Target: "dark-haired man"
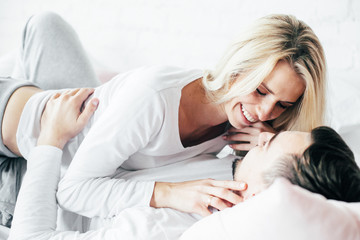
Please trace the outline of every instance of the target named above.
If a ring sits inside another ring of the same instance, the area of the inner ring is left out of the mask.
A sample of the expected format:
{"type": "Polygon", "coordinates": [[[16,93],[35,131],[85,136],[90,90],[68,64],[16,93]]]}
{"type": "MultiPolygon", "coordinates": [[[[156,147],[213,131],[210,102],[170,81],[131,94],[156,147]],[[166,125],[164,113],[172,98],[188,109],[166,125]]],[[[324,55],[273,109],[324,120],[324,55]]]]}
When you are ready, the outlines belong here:
{"type": "Polygon", "coordinates": [[[352,152],[337,132],[328,127],[319,127],[312,130],[311,133],[289,131],[276,134],[268,133],[262,133],[260,137],[258,146],[254,148],[241,160],[238,159],[233,162],[233,173],[234,179],[244,181],[248,183],[248,189],[241,193],[244,198],[248,198],[258,193],[266,188],[273,183],[276,178],[283,177],[287,179],[292,183],[315,193],[319,193],[329,199],[338,200],[348,202],[360,202],[360,170],[356,163],[352,152]]]}

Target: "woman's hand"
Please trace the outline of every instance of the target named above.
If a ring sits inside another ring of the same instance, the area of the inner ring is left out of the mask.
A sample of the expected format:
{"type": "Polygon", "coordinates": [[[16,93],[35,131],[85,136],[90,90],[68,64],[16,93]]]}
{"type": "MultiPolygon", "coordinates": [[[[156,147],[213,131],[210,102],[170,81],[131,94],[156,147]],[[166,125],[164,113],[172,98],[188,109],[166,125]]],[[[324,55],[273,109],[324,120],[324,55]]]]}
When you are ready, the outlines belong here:
{"type": "Polygon", "coordinates": [[[207,216],[211,214],[209,207],[212,207],[221,210],[239,203],[243,201],[243,198],[234,192],[240,192],[246,190],[247,184],[234,181],[219,181],[211,179],[205,179],[203,180],[199,180],[175,183],[156,182],[152,199],[150,205],[153,207],[169,207],[180,211],[199,214],[203,216],[207,216]]]}
{"type": "Polygon", "coordinates": [[[268,124],[264,122],[257,122],[257,123],[239,130],[239,129],[234,128],[232,127],[228,130],[228,134],[223,137],[224,139],[225,140],[229,142],[229,146],[233,149],[239,151],[248,151],[252,148],[256,146],[258,143],[258,138],[261,132],[267,132],[276,133],[276,131],[268,124]]]}
{"type": "Polygon", "coordinates": [[[38,145],[51,145],[62,149],[67,142],[69,140],[74,137],[83,129],[98,106],[99,100],[96,98],[91,99],[85,107],[81,109],[84,102],[94,91],[94,89],[84,88],[78,89],[68,90],[62,93],[56,93],[49,99],[47,103],[41,119],[41,129],[38,141],[38,145]]]}

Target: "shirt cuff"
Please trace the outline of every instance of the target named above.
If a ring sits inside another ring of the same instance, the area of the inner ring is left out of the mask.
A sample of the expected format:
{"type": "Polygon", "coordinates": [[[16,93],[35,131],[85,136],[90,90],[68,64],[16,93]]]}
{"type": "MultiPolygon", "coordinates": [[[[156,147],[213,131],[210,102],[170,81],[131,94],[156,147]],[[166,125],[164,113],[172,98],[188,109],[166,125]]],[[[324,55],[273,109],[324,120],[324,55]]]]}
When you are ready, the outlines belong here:
{"type": "MultiPolygon", "coordinates": [[[[62,150],[56,147],[48,145],[41,145],[35,147],[31,149],[30,153],[27,159],[28,163],[28,168],[32,165],[36,165],[41,163],[47,165],[51,165],[55,164],[60,166],[63,152],[62,150]]],[[[50,168],[55,168],[56,170],[55,166],[50,168]]]]}
{"type": "Polygon", "coordinates": [[[145,193],[144,203],[142,203],[146,206],[149,206],[150,208],[150,203],[152,198],[155,184],[155,181],[149,181],[147,182],[146,183],[147,187],[145,187],[149,190],[145,193]]]}

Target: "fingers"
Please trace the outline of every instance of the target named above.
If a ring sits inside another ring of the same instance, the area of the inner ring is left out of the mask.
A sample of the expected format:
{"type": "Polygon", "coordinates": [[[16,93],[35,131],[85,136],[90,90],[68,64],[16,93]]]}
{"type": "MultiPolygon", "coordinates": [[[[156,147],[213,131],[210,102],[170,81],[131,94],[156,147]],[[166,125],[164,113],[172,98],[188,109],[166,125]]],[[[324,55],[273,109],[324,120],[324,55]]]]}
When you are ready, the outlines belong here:
{"type": "Polygon", "coordinates": [[[80,88],[82,89],[77,89],[77,91],[74,91],[73,96],[74,96],[78,99],[84,101],[94,92],[94,89],[90,88],[80,88]]]}
{"type": "Polygon", "coordinates": [[[62,94],[58,92],[53,95],[52,96],[50,99],[56,99],[62,94]]]}
{"type": "Polygon", "coordinates": [[[242,197],[235,193],[234,192],[242,191],[246,190],[247,187],[245,183],[241,183],[234,181],[213,181],[212,186],[208,191],[211,195],[216,197],[215,200],[219,207],[221,205],[221,209],[226,208],[226,204],[222,201],[224,200],[228,202],[233,205],[237,204],[243,200],[242,197]]]}
{"type": "Polygon", "coordinates": [[[80,91],[85,90],[83,89],[78,88],[76,89],[70,89],[65,91],[65,95],[66,94],[70,96],[74,96],[75,95],[80,91]]]}
{"type": "Polygon", "coordinates": [[[228,130],[228,136],[236,136],[238,134],[258,134],[262,132],[262,129],[261,128],[251,127],[253,126],[249,126],[244,128],[243,128],[239,130],[239,129],[232,128],[228,130]]]}
{"type": "MultiPolygon", "coordinates": [[[[233,205],[235,205],[241,202],[242,200],[242,198],[241,197],[230,190],[222,188],[212,188],[210,191],[211,195],[215,196],[217,200],[225,200],[233,205]]],[[[226,207],[225,203],[224,206],[220,209],[226,208],[226,207]]],[[[217,203],[220,205],[220,202],[217,203]]]]}
{"type": "Polygon", "coordinates": [[[80,109],[79,115],[77,121],[78,127],[83,128],[96,110],[99,103],[99,99],[95,98],[91,99],[84,107],[85,102],[94,91],[94,89],[92,88],[77,88],[79,89],[74,89],[66,90],[62,95],[74,97],[72,103],[80,109]]]}
{"type": "Polygon", "coordinates": [[[229,142],[229,145],[232,149],[240,151],[248,151],[250,150],[258,144],[259,136],[262,132],[269,132],[274,133],[276,132],[270,125],[265,122],[257,122],[250,126],[240,129],[236,129],[232,127],[228,130],[228,134],[223,136],[223,139],[229,142]]]}
{"type": "Polygon", "coordinates": [[[94,112],[96,110],[99,103],[99,99],[95,98],[91,99],[85,106],[85,102],[90,95],[94,93],[95,90],[91,88],[80,88],[76,89],[71,89],[63,90],[60,92],[54,93],[47,103],[43,113],[42,119],[45,126],[45,123],[52,128],[56,128],[63,129],[62,133],[60,137],[61,137],[67,140],[68,136],[72,136],[77,134],[79,130],[83,129],[94,112]],[[52,116],[48,121],[45,121],[47,116],[52,116]]]}
{"type": "Polygon", "coordinates": [[[223,139],[229,142],[229,145],[232,149],[237,150],[244,151],[248,151],[252,148],[256,146],[258,142],[259,134],[252,134],[236,133],[238,134],[229,135],[225,135],[224,134],[223,139]]]}
{"type": "Polygon", "coordinates": [[[209,207],[211,207],[222,210],[243,201],[243,199],[240,193],[247,189],[247,184],[241,182],[231,181],[221,181],[210,179],[198,180],[172,183],[160,182],[155,183],[154,191],[150,205],[153,207],[167,207],[179,210],[185,212],[196,213],[206,217],[211,214],[209,207]]]}
{"type": "Polygon", "coordinates": [[[247,184],[243,182],[233,181],[229,180],[225,181],[211,180],[208,181],[212,181],[212,185],[217,187],[221,187],[229,189],[236,191],[243,191],[247,189],[247,184]]]}
{"type": "Polygon", "coordinates": [[[209,196],[208,201],[208,207],[212,207],[217,209],[220,210],[220,211],[232,206],[234,205],[230,203],[219,198],[215,196],[209,196]]]}
{"type": "Polygon", "coordinates": [[[230,133],[251,133],[255,131],[262,132],[275,132],[275,131],[272,127],[272,126],[265,122],[257,122],[247,127],[241,129],[237,129],[233,127],[229,128],[228,131],[230,133]]]}
{"type": "Polygon", "coordinates": [[[225,135],[224,134],[223,139],[230,142],[232,141],[241,142],[239,141],[244,142],[250,142],[252,139],[253,138],[257,137],[258,134],[254,135],[251,135],[247,133],[239,133],[230,135],[225,135]]]}
{"type": "Polygon", "coordinates": [[[245,154],[253,148],[257,146],[257,144],[253,143],[231,143],[233,144],[229,144],[229,147],[234,150],[240,151],[244,151],[245,153],[237,153],[241,155],[242,157],[245,154]],[[242,155],[240,154],[242,154],[244,154],[242,155]]]}
{"type": "Polygon", "coordinates": [[[76,89],[73,89],[67,90],[61,94],[64,99],[69,99],[71,100],[71,104],[80,109],[80,111],[82,111],[84,106],[83,105],[86,100],[94,91],[94,89],[90,88],[80,88],[76,89]]]}
{"type": "MultiPolygon", "coordinates": [[[[234,192],[243,191],[247,189],[247,184],[242,182],[230,181],[223,181],[209,180],[210,186],[204,191],[208,193],[207,198],[204,202],[207,207],[211,207],[215,208],[219,210],[223,210],[227,208],[237,204],[243,201],[243,198],[234,192]]],[[[207,211],[202,212],[205,214],[207,211]]]]}
{"type": "Polygon", "coordinates": [[[96,110],[99,103],[99,99],[96,98],[92,98],[87,104],[82,112],[79,116],[77,121],[80,126],[80,127],[84,127],[95,111],[96,110]]]}
{"type": "Polygon", "coordinates": [[[209,206],[210,207],[212,203],[211,204],[213,196],[209,195],[206,196],[208,197],[203,200],[204,204],[199,210],[200,211],[199,214],[205,217],[210,215],[213,213],[209,210],[209,206]]]}

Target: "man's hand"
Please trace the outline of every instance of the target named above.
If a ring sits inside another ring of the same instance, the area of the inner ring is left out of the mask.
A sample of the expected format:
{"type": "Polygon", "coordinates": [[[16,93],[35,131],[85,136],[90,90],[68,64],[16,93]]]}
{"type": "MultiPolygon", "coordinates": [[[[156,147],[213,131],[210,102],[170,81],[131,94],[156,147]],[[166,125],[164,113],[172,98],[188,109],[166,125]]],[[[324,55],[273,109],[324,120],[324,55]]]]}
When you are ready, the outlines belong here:
{"type": "Polygon", "coordinates": [[[99,100],[96,98],[90,100],[83,110],[81,109],[84,102],[94,91],[94,89],[84,88],[80,89],[76,89],[68,90],[62,93],[56,93],[49,99],[47,103],[41,119],[41,129],[38,141],[38,145],[51,145],[62,149],[69,140],[74,137],[83,129],[94,112],[97,108],[99,100]]]}

